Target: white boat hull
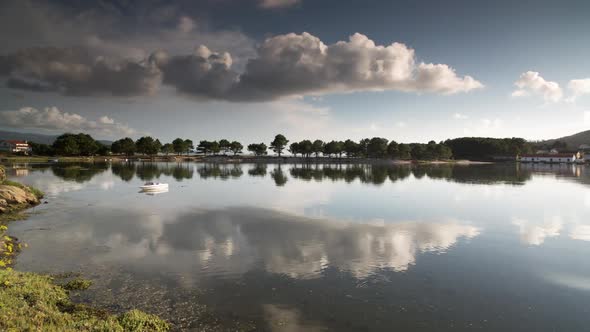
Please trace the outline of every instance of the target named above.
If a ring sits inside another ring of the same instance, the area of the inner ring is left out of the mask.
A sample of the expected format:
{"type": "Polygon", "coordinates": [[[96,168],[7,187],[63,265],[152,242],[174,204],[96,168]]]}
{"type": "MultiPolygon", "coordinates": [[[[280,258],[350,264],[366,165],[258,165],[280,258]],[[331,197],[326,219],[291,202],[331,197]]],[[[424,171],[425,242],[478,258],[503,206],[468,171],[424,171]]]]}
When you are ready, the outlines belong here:
{"type": "Polygon", "coordinates": [[[159,191],[168,190],[168,184],[159,184],[155,185],[148,185],[140,186],[140,189],[144,191],[159,191]]]}

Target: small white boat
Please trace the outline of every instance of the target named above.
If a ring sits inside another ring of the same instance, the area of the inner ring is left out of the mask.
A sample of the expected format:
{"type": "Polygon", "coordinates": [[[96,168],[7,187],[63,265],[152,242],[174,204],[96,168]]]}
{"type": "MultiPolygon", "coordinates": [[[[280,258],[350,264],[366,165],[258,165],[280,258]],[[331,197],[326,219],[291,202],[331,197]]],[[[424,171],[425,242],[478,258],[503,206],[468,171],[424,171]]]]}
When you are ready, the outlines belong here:
{"type": "Polygon", "coordinates": [[[151,182],[147,182],[142,186],[140,186],[140,189],[144,191],[161,191],[168,190],[168,184],[166,183],[151,182]]]}

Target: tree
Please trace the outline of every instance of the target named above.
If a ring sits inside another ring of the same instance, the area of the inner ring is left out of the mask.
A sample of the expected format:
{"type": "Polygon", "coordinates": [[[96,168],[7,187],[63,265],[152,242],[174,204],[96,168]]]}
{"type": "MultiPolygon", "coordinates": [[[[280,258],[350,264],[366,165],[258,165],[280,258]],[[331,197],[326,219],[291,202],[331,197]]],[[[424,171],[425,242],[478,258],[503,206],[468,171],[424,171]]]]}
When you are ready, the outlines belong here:
{"type": "Polygon", "coordinates": [[[211,146],[212,142],[205,140],[201,140],[198,145],[197,147],[197,151],[206,155],[211,152],[211,146]]]}
{"type": "Polygon", "coordinates": [[[80,133],[75,136],[78,146],[80,155],[89,156],[95,155],[99,148],[99,143],[90,136],[90,135],[82,133],[80,133]]]}
{"type": "Polygon", "coordinates": [[[226,139],[221,139],[219,142],[220,151],[225,155],[230,149],[230,147],[231,143],[226,139]]]}
{"type": "Polygon", "coordinates": [[[232,141],[230,144],[229,149],[235,155],[242,153],[243,147],[243,146],[240,142],[236,141],[232,141]]]}
{"type": "Polygon", "coordinates": [[[97,142],[98,146],[98,149],[96,153],[101,156],[107,156],[111,154],[111,150],[110,146],[97,142]]]}
{"type": "Polygon", "coordinates": [[[137,140],[135,144],[136,146],[137,152],[147,155],[151,156],[155,155],[159,152],[161,148],[161,144],[158,140],[154,140],[152,137],[148,136],[144,136],[137,140]]]}
{"type": "Polygon", "coordinates": [[[410,152],[412,159],[417,160],[422,160],[426,159],[427,154],[426,145],[422,144],[410,144],[410,148],[411,150],[410,152]]]}
{"type": "Polygon", "coordinates": [[[362,139],[359,141],[358,152],[359,155],[366,158],[367,157],[369,156],[368,151],[368,147],[370,140],[371,139],[366,138],[364,139],[362,139]]]}
{"type": "Polygon", "coordinates": [[[187,155],[194,149],[194,145],[192,140],[188,139],[185,139],[184,142],[184,153],[185,151],[187,155]]]}
{"type": "Polygon", "coordinates": [[[344,142],[340,141],[336,141],[335,144],[334,153],[338,155],[339,158],[341,158],[343,153],[344,153],[344,142]]]}
{"type": "Polygon", "coordinates": [[[369,140],[369,141],[367,145],[367,154],[369,157],[376,158],[383,158],[387,156],[388,142],[388,140],[384,138],[374,137],[369,140]]]}
{"type": "Polygon", "coordinates": [[[273,152],[277,153],[280,158],[282,152],[289,141],[286,138],[286,137],[281,134],[279,134],[275,136],[274,140],[270,143],[270,147],[273,151],[273,152]]]}
{"type": "Polygon", "coordinates": [[[400,143],[398,146],[398,158],[401,159],[410,159],[411,157],[410,153],[411,151],[410,146],[406,144],[400,143]]]}
{"type": "Polygon", "coordinates": [[[167,143],[163,145],[161,149],[162,152],[167,155],[170,153],[174,152],[174,148],[172,144],[171,143],[167,143]]]}
{"type": "Polygon", "coordinates": [[[58,137],[57,137],[53,144],[53,148],[56,154],[60,155],[71,156],[80,154],[80,149],[75,135],[71,134],[64,134],[58,137]]]}
{"type": "Polygon", "coordinates": [[[323,153],[326,155],[331,156],[332,154],[341,156],[341,155],[343,151],[344,144],[343,142],[333,141],[329,141],[331,142],[325,144],[323,153]]]}
{"type": "Polygon", "coordinates": [[[452,158],[452,151],[449,147],[444,144],[440,143],[442,144],[437,144],[436,148],[435,149],[435,155],[437,159],[443,159],[443,160],[452,158]]]}
{"type": "Polygon", "coordinates": [[[221,148],[219,142],[215,141],[212,141],[210,145],[211,152],[215,155],[217,155],[221,150],[221,148]]]}
{"type": "Polygon", "coordinates": [[[32,154],[34,155],[47,156],[51,156],[55,154],[55,152],[54,148],[50,145],[40,143],[30,142],[29,143],[30,145],[32,150],[32,154]]]}
{"type": "Polygon", "coordinates": [[[300,148],[300,146],[298,142],[294,142],[290,144],[289,148],[289,152],[295,156],[296,158],[297,154],[301,153],[300,148]]]}
{"type": "Polygon", "coordinates": [[[398,143],[392,140],[389,144],[387,148],[387,153],[390,158],[399,158],[399,156],[398,143]]]}
{"type": "Polygon", "coordinates": [[[113,143],[111,147],[111,151],[115,154],[123,154],[127,156],[130,156],[134,154],[136,150],[135,142],[131,139],[131,138],[128,137],[121,139],[114,142],[113,143]]]}
{"type": "Polygon", "coordinates": [[[254,144],[249,144],[247,148],[248,150],[249,151],[253,153],[257,156],[267,155],[267,148],[266,144],[262,143],[257,144],[253,143],[254,144]]]}
{"type": "Polygon", "coordinates": [[[313,143],[309,140],[304,140],[300,142],[299,143],[299,149],[303,156],[308,157],[309,157],[313,150],[313,143]]]}
{"type": "Polygon", "coordinates": [[[175,138],[172,143],[174,152],[178,154],[179,155],[185,152],[186,150],[186,145],[185,140],[184,140],[180,138],[175,138]]]}
{"type": "Polygon", "coordinates": [[[347,139],[343,144],[343,149],[347,156],[347,157],[351,157],[357,155],[359,152],[359,144],[349,139],[347,139]]]}
{"type": "Polygon", "coordinates": [[[319,140],[315,140],[312,144],[312,151],[315,155],[317,158],[319,155],[319,153],[323,153],[324,151],[324,145],[325,145],[323,141],[318,139],[319,140]]]}
{"type": "Polygon", "coordinates": [[[58,136],[52,145],[53,149],[57,154],[62,155],[67,155],[72,156],[76,155],[91,156],[96,154],[100,147],[100,143],[93,139],[90,135],[82,133],[77,134],[65,133],[65,134],[58,136]]]}

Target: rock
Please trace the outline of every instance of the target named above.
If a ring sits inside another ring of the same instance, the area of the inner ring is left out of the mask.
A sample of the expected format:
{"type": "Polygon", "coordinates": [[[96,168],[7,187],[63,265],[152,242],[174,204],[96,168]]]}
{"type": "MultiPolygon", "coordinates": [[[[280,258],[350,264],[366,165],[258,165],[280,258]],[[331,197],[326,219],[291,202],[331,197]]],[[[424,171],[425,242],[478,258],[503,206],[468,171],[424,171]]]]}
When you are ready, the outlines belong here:
{"type": "Polygon", "coordinates": [[[15,186],[5,185],[0,185],[0,207],[3,213],[4,212],[13,208],[23,207],[23,206],[39,204],[39,200],[34,194],[27,190],[25,190],[15,186]]]}
{"type": "Polygon", "coordinates": [[[0,182],[4,181],[6,178],[6,174],[5,170],[3,166],[0,166],[0,182]]]}

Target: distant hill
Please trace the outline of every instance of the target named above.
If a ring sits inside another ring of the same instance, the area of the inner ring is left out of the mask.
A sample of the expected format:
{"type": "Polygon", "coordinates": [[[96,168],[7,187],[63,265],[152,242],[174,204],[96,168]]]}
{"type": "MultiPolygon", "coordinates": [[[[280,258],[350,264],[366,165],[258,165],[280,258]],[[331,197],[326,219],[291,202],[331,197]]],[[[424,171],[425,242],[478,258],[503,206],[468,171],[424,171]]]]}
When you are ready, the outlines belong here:
{"type": "Polygon", "coordinates": [[[580,145],[585,144],[590,145],[590,129],[576,134],[555,139],[547,140],[539,143],[544,144],[550,145],[558,141],[562,142],[567,144],[567,148],[573,150],[577,149],[580,145]]]}
{"type": "MultiPolygon", "coordinates": [[[[59,135],[51,135],[28,133],[24,133],[5,131],[0,131],[0,140],[25,140],[31,142],[39,143],[44,144],[52,144],[59,135]]],[[[107,145],[111,145],[113,141],[101,140],[97,140],[101,143],[107,145]]]]}

